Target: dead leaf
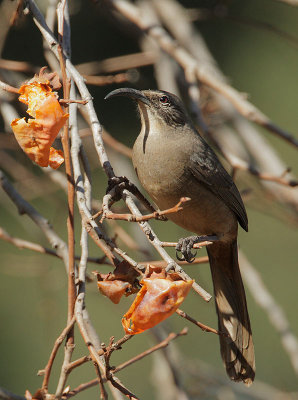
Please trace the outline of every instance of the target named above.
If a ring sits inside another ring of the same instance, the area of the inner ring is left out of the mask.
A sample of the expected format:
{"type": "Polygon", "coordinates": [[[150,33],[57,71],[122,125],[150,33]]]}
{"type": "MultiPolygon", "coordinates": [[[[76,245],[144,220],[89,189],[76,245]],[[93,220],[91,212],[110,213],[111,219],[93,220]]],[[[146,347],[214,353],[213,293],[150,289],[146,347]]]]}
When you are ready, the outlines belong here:
{"type": "Polygon", "coordinates": [[[130,308],[126,314],[122,317],[122,324],[126,333],[131,335],[140,333],[148,329],[153,327],[167,318],[172,315],[184,300],[193,284],[193,280],[184,281],[176,274],[167,274],[164,269],[150,266],[147,269],[147,277],[140,282],[142,286],[130,308]]]}
{"type": "Polygon", "coordinates": [[[26,118],[12,120],[11,126],[15,135],[16,139],[23,150],[29,157],[34,162],[43,167],[50,166],[55,169],[59,167],[64,162],[63,154],[60,150],[56,150],[51,147],[56,137],[68,118],[68,114],[64,113],[58,101],[57,93],[52,91],[49,81],[44,79],[44,75],[41,71],[42,78],[37,77],[20,87],[19,92],[21,94],[18,100],[28,105],[27,113],[34,118],[26,118]]]}

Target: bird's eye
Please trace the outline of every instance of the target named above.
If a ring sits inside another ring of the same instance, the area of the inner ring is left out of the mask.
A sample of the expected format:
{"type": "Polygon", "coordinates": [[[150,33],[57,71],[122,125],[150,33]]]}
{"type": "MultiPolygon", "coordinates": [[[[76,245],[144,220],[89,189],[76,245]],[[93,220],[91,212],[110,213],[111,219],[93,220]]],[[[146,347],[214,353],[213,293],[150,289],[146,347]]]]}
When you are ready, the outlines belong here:
{"type": "Polygon", "coordinates": [[[164,96],[160,97],[160,102],[163,104],[168,104],[169,102],[169,98],[167,96],[164,96]]]}

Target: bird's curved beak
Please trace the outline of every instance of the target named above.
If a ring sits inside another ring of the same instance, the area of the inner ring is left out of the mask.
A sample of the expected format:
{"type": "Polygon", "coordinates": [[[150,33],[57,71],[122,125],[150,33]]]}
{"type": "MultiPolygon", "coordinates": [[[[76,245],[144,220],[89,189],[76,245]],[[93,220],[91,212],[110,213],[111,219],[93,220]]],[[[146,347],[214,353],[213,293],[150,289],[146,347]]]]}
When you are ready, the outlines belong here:
{"type": "Polygon", "coordinates": [[[114,90],[107,95],[106,95],[104,99],[106,100],[117,96],[124,96],[129,97],[138,101],[140,101],[146,104],[146,105],[150,105],[149,99],[140,91],[132,88],[122,88],[114,90]]]}

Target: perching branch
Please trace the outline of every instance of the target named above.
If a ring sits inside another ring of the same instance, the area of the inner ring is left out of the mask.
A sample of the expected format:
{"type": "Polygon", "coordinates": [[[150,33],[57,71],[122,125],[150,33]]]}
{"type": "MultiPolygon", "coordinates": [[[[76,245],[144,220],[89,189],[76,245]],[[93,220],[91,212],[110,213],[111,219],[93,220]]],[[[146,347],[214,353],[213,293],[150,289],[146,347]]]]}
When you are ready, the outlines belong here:
{"type": "Polygon", "coordinates": [[[109,194],[104,196],[103,200],[102,211],[94,216],[95,217],[102,215],[101,222],[105,219],[120,220],[124,220],[130,222],[138,222],[147,221],[151,219],[161,219],[159,218],[168,214],[175,213],[181,211],[184,203],[191,199],[185,197],[181,198],[179,202],[174,206],[172,208],[160,211],[158,210],[152,213],[147,215],[139,216],[131,214],[122,214],[114,213],[110,210],[109,205],[113,200],[113,197],[109,194]]]}

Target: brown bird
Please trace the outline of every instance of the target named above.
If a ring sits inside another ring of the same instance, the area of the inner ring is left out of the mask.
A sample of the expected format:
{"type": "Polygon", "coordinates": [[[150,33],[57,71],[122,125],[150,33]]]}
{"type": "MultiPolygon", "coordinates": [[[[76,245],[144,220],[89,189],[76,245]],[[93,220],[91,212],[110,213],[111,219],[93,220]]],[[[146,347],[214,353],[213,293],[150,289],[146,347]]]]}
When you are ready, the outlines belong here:
{"type": "MultiPolygon", "coordinates": [[[[255,374],[255,362],[253,341],[244,288],[239,270],[237,242],[238,222],[244,230],[248,231],[248,222],[245,208],[238,190],[232,179],[222,165],[214,152],[197,132],[180,99],[171,93],[157,90],[145,90],[141,91],[129,88],[121,88],[113,91],[107,95],[106,99],[117,96],[128,96],[137,102],[141,120],[141,131],[135,142],[133,149],[133,164],[137,175],[142,185],[162,211],[177,204],[182,196],[192,199],[183,205],[183,211],[167,215],[169,219],[185,229],[198,235],[217,235],[219,240],[207,247],[213,282],[219,330],[227,335],[220,337],[221,355],[230,378],[235,381],[242,381],[249,386],[253,382],[255,374]]],[[[192,236],[179,240],[177,248],[186,260],[191,262],[193,258],[191,251],[193,244],[199,241],[200,236],[192,236]]]]}

